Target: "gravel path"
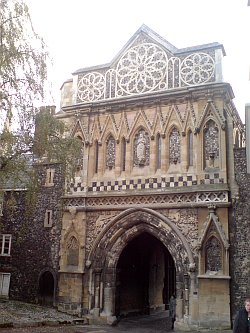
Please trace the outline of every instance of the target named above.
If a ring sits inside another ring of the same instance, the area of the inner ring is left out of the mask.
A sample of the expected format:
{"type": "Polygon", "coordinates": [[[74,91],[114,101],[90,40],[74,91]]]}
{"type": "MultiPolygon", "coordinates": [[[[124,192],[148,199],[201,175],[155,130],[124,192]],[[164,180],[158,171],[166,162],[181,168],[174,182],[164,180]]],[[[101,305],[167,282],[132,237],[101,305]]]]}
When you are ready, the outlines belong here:
{"type": "Polygon", "coordinates": [[[55,309],[32,304],[9,300],[0,300],[0,325],[4,323],[23,323],[36,322],[47,321],[45,322],[55,321],[64,322],[71,321],[76,318],[76,317],[60,312],[55,309]]]}

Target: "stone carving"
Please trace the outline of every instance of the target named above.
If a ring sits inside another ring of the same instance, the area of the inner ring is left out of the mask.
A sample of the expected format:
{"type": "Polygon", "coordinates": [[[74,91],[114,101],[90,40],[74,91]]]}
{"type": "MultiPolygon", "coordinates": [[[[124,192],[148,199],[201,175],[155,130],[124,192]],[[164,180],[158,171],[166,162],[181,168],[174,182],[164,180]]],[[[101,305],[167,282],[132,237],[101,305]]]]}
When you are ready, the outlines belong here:
{"type": "Polygon", "coordinates": [[[192,193],[172,194],[163,194],[155,196],[154,195],[142,196],[133,196],[133,195],[117,197],[111,196],[111,197],[81,198],[75,198],[65,199],[65,205],[69,206],[100,207],[105,207],[120,206],[149,205],[163,205],[163,206],[176,204],[199,203],[228,202],[228,193],[225,191],[219,191],[217,192],[196,192],[192,193]]]}
{"type": "Polygon", "coordinates": [[[115,139],[111,136],[110,136],[107,142],[106,162],[106,168],[111,169],[115,167],[115,152],[116,146],[115,139]]]}
{"type": "Polygon", "coordinates": [[[181,64],[180,71],[182,81],[186,83],[188,85],[192,85],[201,84],[209,81],[212,76],[214,72],[214,65],[215,67],[214,61],[211,56],[205,53],[196,53],[188,56],[183,60],[181,64]]]}
{"type": "Polygon", "coordinates": [[[101,99],[104,97],[105,79],[103,75],[101,73],[97,72],[93,72],[85,75],[81,78],[78,84],[78,98],[82,101],[91,101],[101,99]]]}
{"type": "Polygon", "coordinates": [[[67,246],[66,244],[67,250],[67,265],[74,266],[78,266],[79,256],[79,245],[77,239],[73,236],[71,236],[67,242],[67,246]]]}
{"type": "Polygon", "coordinates": [[[180,135],[179,131],[175,128],[173,128],[169,138],[169,156],[170,164],[173,164],[180,163],[180,135]]]}
{"type": "Polygon", "coordinates": [[[136,94],[141,93],[155,89],[157,86],[160,90],[166,88],[166,84],[162,81],[165,75],[167,64],[167,56],[165,52],[160,47],[155,44],[149,43],[146,43],[139,45],[132,48],[127,51],[120,60],[117,66],[117,71],[118,83],[121,91],[117,93],[122,95],[124,92],[128,94],[136,94]]]}
{"type": "Polygon", "coordinates": [[[206,124],[205,128],[204,129],[204,139],[205,157],[206,161],[210,161],[208,166],[213,166],[213,160],[219,157],[219,137],[218,128],[213,120],[209,120],[206,124]]]}
{"type": "Polygon", "coordinates": [[[148,135],[143,131],[145,130],[140,130],[140,131],[137,135],[134,142],[134,166],[142,166],[149,165],[149,139],[148,135]]]}
{"type": "Polygon", "coordinates": [[[146,142],[145,137],[143,132],[141,132],[137,141],[137,145],[136,149],[138,161],[140,165],[145,163],[146,153],[146,142]]]}
{"type": "Polygon", "coordinates": [[[215,62],[213,58],[213,54],[202,52],[193,53],[185,57],[180,57],[174,56],[169,58],[165,50],[156,44],[144,41],[129,49],[123,54],[115,68],[105,68],[102,72],[94,71],[79,77],[78,86],[78,102],[90,102],[99,100],[115,98],[123,96],[136,95],[154,91],[159,91],[176,88],[189,85],[198,85],[206,82],[215,81],[214,73],[215,71],[215,62]]]}
{"type": "Polygon", "coordinates": [[[222,251],[220,242],[218,240],[216,237],[213,236],[209,238],[205,245],[205,271],[218,271],[222,270],[222,264],[221,251],[222,251]]]}
{"type": "Polygon", "coordinates": [[[190,245],[195,254],[198,255],[197,251],[198,231],[198,212],[196,208],[192,208],[194,209],[182,209],[178,210],[179,212],[180,217],[178,221],[176,221],[176,223],[179,228],[182,232],[190,245]]]}
{"type": "Polygon", "coordinates": [[[94,212],[96,213],[89,212],[88,215],[88,219],[87,238],[86,249],[87,253],[89,252],[95,240],[98,235],[109,222],[117,213],[108,211],[106,212],[102,212],[101,214],[94,212]]]}

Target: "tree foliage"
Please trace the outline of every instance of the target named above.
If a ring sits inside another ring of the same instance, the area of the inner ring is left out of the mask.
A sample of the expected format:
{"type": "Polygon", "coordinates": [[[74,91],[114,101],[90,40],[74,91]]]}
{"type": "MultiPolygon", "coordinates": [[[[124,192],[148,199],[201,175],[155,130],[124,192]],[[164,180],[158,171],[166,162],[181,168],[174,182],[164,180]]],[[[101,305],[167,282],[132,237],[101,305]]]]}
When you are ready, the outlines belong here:
{"type": "Polygon", "coordinates": [[[56,119],[50,107],[40,108],[35,106],[45,104],[46,98],[45,90],[47,79],[47,66],[49,59],[47,48],[42,38],[34,30],[28,8],[24,0],[0,0],[0,188],[11,180],[12,185],[27,181],[31,181],[33,172],[31,166],[34,158],[46,158],[48,162],[54,160],[64,163],[71,161],[72,166],[79,155],[81,146],[72,138],[64,137],[65,128],[63,123],[56,119]]]}

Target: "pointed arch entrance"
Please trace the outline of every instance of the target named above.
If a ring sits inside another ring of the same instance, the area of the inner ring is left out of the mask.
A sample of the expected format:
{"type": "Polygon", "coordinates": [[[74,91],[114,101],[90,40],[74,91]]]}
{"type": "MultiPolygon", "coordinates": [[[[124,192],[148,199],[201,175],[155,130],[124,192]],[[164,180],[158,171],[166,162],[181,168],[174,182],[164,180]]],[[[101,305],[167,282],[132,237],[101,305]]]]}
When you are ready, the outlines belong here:
{"type": "MultiPolygon", "coordinates": [[[[193,256],[188,243],[184,236],[175,224],[165,216],[157,212],[147,208],[133,208],[125,211],[118,215],[104,228],[95,241],[87,259],[86,263],[89,268],[89,290],[91,290],[89,302],[89,311],[95,315],[112,316],[119,313],[130,311],[129,304],[126,305],[124,294],[121,302],[121,293],[119,285],[121,280],[121,276],[118,270],[123,270],[126,277],[126,265],[134,264],[139,272],[137,278],[139,279],[141,273],[147,271],[147,276],[144,280],[144,289],[137,293],[137,298],[133,299],[132,312],[136,309],[140,311],[149,310],[151,305],[154,309],[154,303],[160,304],[164,306],[167,296],[165,289],[167,285],[165,269],[161,276],[163,280],[161,283],[162,287],[153,292],[153,288],[146,288],[153,276],[149,271],[149,264],[143,263],[143,253],[147,253],[148,258],[154,257],[161,258],[161,269],[167,266],[167,259],[174,268],[174,281],[172,281],[171,292],[176,289],[177,300],[182,299],[184,292],[184,276],[188,275],[190,269],[194,269],[195,265],[193,256]],[[156,301],[159,294],[161,293],[161,301],[156,301]],[[137,256],[136,252],[141,252],[141,254],[137,256]]],[[[129,280],[133,278],[133,274],[126,280],[124,276],[122,281],[128,285],[124,288],[128,290],[129,280]]],[[[153,261],[151,263],[153,266],[154,259],[148,259],[153,261]]],[[[182,312],[179,316],[183,316],[182,312]]]]}
{"type": "Polygon", "coordinates": [[[169,301],[171,295],[175,293],[176,277],[175,267],[173,259],[169,252],[159,240],[147,232],[143,232],[129,242],[122,252],[118,261],[116,270],[115,311],[115,315],[118,317],[136,313],[143,314],[149,314],[160,309],[165,309],[169,301]]]}

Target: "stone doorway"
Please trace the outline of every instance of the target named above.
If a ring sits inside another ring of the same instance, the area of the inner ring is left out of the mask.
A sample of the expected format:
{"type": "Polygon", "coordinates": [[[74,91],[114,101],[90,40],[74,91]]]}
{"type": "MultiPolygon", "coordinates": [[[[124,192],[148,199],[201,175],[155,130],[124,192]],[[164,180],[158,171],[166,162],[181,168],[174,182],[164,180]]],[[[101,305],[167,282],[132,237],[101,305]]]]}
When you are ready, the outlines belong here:
{"type": "Polygon", "coordinates": [[[142,233],[130,241],[123,250],[118,260],[116,272],[116,282],[115,313],[117,317],[120,317],[137,314],[150,314],[156,311],[167,309],[170,297],[175,292],[176,286],[176,273],[173,259],[166,247],[154,236],[146,232],[142,233]]]}
{"type": "Polygon", "coordinates": [[[55,284],[53,275],[50,271],[46,271],[40,275],[39,282],[38,302],[39,304],[49,306],[53,306],[54,302],[54,294],[55,284]]]}

